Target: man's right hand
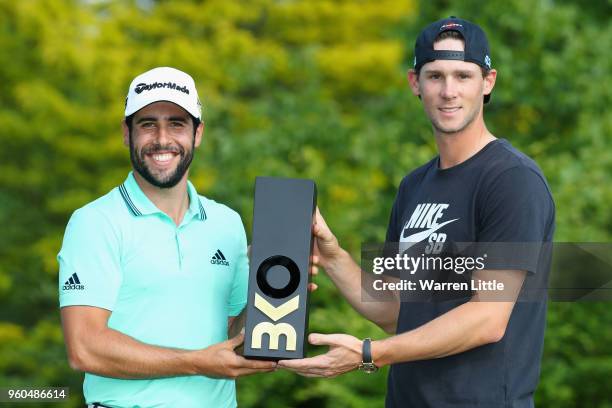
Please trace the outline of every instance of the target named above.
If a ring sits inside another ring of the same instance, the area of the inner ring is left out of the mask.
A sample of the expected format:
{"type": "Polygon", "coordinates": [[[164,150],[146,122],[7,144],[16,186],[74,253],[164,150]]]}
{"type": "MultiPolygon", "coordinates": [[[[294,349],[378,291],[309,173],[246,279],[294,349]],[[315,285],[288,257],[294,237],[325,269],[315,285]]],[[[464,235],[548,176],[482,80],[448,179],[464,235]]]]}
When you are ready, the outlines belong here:
{"type": "Polygon", "coordinates": [[[313,257],[316,261],[315,263],[320,265],[327,269],[329,269],[342,254],[345,251],[340,247],[337,239],[331,231],[321,214],[317,206],[315,214],[315,219],[313,223],[313,232],[315,239],[315,244],[313,248],[313,257]]]}
{"type": "Polygon", "coordinates": [[[196,365],[201,374],[212,377],[221,378],[229,378],[234,379],[238,377],[253,374],[274,371],[277,366],[276,362],[256,360],[249,360],[237,354],[235,349],[243,343],[245,334],[241,333],[236,336],[223,342],[212,345],[202,350],[195,351],[197,356],[196,365]]]}

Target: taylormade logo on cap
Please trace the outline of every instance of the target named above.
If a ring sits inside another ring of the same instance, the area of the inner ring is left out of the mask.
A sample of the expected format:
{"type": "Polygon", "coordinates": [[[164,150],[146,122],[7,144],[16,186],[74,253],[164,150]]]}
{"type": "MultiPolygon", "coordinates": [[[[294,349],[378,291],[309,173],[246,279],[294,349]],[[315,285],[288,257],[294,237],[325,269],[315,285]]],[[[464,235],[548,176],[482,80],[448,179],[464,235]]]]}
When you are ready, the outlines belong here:
{"type": "Polygon", "coordinates": [[[170,89],[175,89],[184,93],[189,94],[189,90],[185,86],[181,87],[174,83],[169,82],[165,83],[160,83],[156,82],[152,84],[139,83],[134,89],[137,94],[139,94],[144,91],[153,89],[158,88],[164,88],[166,87],[170,89]]]}
{"type": "Polygon", "coordinates": [[[129,116],[146,106],[155,102],[166,101],[174,103],[186,110],[187,112],[199,120],[201,120],[201,106],[193,78],[189,75],[177,69],[169,67],[159,67],[146,72],[136,77],[130,85],[126,99],[125,116],[129,116]]]}

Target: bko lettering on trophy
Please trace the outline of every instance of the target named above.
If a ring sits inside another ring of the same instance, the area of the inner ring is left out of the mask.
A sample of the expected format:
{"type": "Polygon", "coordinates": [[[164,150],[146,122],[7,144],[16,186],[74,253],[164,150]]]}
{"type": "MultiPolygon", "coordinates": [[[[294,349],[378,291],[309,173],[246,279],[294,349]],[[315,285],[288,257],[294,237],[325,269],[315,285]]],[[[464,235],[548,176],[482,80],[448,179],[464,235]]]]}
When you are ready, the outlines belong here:
{"type": "Polygon", "coordinates": [[[306,350],[306,338],[308,327],[308,290],[310,263],[313,242],[312,225],[316,202],[316,185],[312,180],[262,177],[257,177],[255,185],[254,216],[245,330],[245,338],[243,355],[248,358],[272,360],[304,358],[306,350]]]}

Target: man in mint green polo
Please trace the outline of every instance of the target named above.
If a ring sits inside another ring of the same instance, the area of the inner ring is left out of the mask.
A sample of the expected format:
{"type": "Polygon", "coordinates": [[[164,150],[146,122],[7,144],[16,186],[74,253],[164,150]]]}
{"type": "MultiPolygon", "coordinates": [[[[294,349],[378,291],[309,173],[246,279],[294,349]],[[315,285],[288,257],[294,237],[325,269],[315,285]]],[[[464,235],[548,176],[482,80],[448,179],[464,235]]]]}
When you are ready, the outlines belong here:
{"type": "Polygon", "coordinates": [[[199,195],[187,177],[195,149],[200,145],[203,131],[200,103],[193,79],[187,74],[173,68],[161,67],[143,73],[132,81],[127,95],[123,127],[124,143],[129,149],[133,169],[123,183],[105,195],[75,211],[67,225],[62,248],[59,254],[59,296],[63,328],[70,366],[85,373],[83,392],[88,406],[127,407],[235,407],[236,403],[234,377],[273,370],[276,363],[246,360],[233,350],[243,342],[242,334],[228,340],[228,328],[246,303],[248,265],[246,235],[239,215],[228,207],[199,195]]]}

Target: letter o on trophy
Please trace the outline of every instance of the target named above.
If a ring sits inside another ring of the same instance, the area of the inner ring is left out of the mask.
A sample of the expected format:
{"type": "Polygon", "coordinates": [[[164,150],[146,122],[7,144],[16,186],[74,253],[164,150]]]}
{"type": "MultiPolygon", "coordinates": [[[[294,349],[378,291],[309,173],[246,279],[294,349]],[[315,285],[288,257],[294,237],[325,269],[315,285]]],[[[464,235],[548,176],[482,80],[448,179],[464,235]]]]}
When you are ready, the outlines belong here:
{"type": "Polygon", "coordinates": [[[273,360],[301,358],[305,357],[308,322],[308,289],[311,250],[313,242],[312,225],[316,201],[316,187],[313,180],[258,177],[255,184],[255,194],[253,228],[253,239],[251,252],[248,295],[246,310],[244,357],[251,358],[273,360]]]}
{"type": "Polygon", "coordinates": [[[300,281],[300,272],[298,267],[293,260],[285,256],[280,255],[276,255],[266,259],[260,266],[257,271],[257,284],[263,293],[276,299],[280,299],[285,298],[293,293],[298,288],[300,281]],[[289,272],[289,278],[285,286],[279,288],[272,286],[268,278],[268,273],[272,268],[277,266],[281,266],[289,272]]]}

